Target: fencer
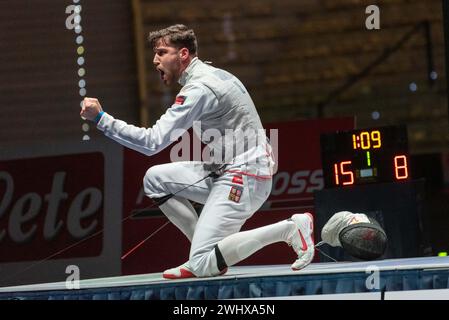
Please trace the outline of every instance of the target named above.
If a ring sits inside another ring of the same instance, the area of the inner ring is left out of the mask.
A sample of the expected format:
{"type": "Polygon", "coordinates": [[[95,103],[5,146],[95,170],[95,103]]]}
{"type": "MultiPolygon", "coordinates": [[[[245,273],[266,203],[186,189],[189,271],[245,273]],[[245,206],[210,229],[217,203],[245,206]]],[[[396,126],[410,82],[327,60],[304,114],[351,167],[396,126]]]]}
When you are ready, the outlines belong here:
{"type": "Polygon", "coordinates": [[[313,218],[311,214],[295,214],[289,219],[251,230],[240,232],[242,225],[260,208],[271,192],[274,160],[270,143],[267,138],[255,106],[246,88],[238,78],[226,71],[205,63],[198,58],[197,38],[192,30],[183,25],[176,25],[150,33],[149,40],[154,52],[153,62],[162,82],[168,86],[179,84],[182,86],[173,103],[151,128],[140,128],[115,118],[103,110],[97,98],[84,98],[80,116],[95,122],[97,126],[106,136],[127,147],[150,156],[163,150],[190,128],[211,150],[211,159],[206,162],[194,161],[173,162],[154,166],[147,171],[143,179],[145,194],[156,202],[161,210],[168,218],[191,242],[188,261],[179,266],[164,271],[163,276],[168,279],[215,276],[225,273],[228,267],[237,263],[269,244],[281,241],[291,245],[297,256],[291,267],[295,270],[302,269],[312,261],[314,255],[313,218]],[[198,202],[204,205],[199,218],[190,201],[198,202]],[[194,183],[212,172],[218,173],[198,183],[194,183]]]}

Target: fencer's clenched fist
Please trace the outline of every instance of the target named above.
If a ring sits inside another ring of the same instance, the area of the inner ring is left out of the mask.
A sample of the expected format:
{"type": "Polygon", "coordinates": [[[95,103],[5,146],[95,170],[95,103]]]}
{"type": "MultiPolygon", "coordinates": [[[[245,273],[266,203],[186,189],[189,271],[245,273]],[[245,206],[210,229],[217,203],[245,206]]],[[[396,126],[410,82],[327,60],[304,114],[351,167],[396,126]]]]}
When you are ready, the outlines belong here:
{"type": "Polygon", "coordinates": [[[83,101],[80,114],[83,118],[93,121],[96,117],[102,110],[102,108],[97,98],[90,98],[86,97],[83,101]]]}

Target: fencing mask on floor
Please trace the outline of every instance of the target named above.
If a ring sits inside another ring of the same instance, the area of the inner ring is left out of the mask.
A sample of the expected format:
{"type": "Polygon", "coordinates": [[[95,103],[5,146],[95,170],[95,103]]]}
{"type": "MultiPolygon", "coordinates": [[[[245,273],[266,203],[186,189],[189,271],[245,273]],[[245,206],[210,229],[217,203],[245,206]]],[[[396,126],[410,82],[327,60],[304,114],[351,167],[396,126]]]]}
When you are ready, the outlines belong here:
{"type": "Polygon", "coordinates": [[[375,219],[368,217],[364,214],[356,214],[346,211],[335,213],[322,229],[322,237],[323,241],[333,246],[341,246],[349,255],[362,260],[373,260],[378,258],[383,255],[386,249],[388,239],[385,232],[380,225],[375,219]]]}

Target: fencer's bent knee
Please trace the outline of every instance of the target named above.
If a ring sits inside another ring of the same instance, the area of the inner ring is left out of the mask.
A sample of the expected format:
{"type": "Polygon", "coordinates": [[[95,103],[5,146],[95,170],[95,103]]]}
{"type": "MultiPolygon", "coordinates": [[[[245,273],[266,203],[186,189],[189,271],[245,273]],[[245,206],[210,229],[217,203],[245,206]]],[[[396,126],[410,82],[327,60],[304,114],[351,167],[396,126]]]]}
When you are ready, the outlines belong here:
{"type": "Polygon", "coordinates": [[[149,168],[146,172],[143,179],[143,183],[145,195],[152,198],[155,197],[160,197],[166,194],[163,184],[164,178],[164,171],[165,173],[164,165],[156,165],[149,168]]]}

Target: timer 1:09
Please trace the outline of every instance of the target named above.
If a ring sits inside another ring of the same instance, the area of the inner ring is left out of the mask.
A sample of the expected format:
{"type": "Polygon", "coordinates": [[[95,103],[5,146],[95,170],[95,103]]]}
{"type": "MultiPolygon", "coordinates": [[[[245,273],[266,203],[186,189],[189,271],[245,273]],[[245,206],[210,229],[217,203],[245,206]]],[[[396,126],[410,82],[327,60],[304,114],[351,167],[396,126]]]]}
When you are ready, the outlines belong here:
{"type": "Polygon", "coordinates": [[[380,131],[377,130],[369,132],[367,131],[360,132],[359,134],[354,134],[352,135],[353,145],[353,149],[356,150],[360,148],[364,150],[367,150],[371,148],[375,149],[377,148],[381,148],[382,144],[381,139],[381,135],[380,131]]]}

